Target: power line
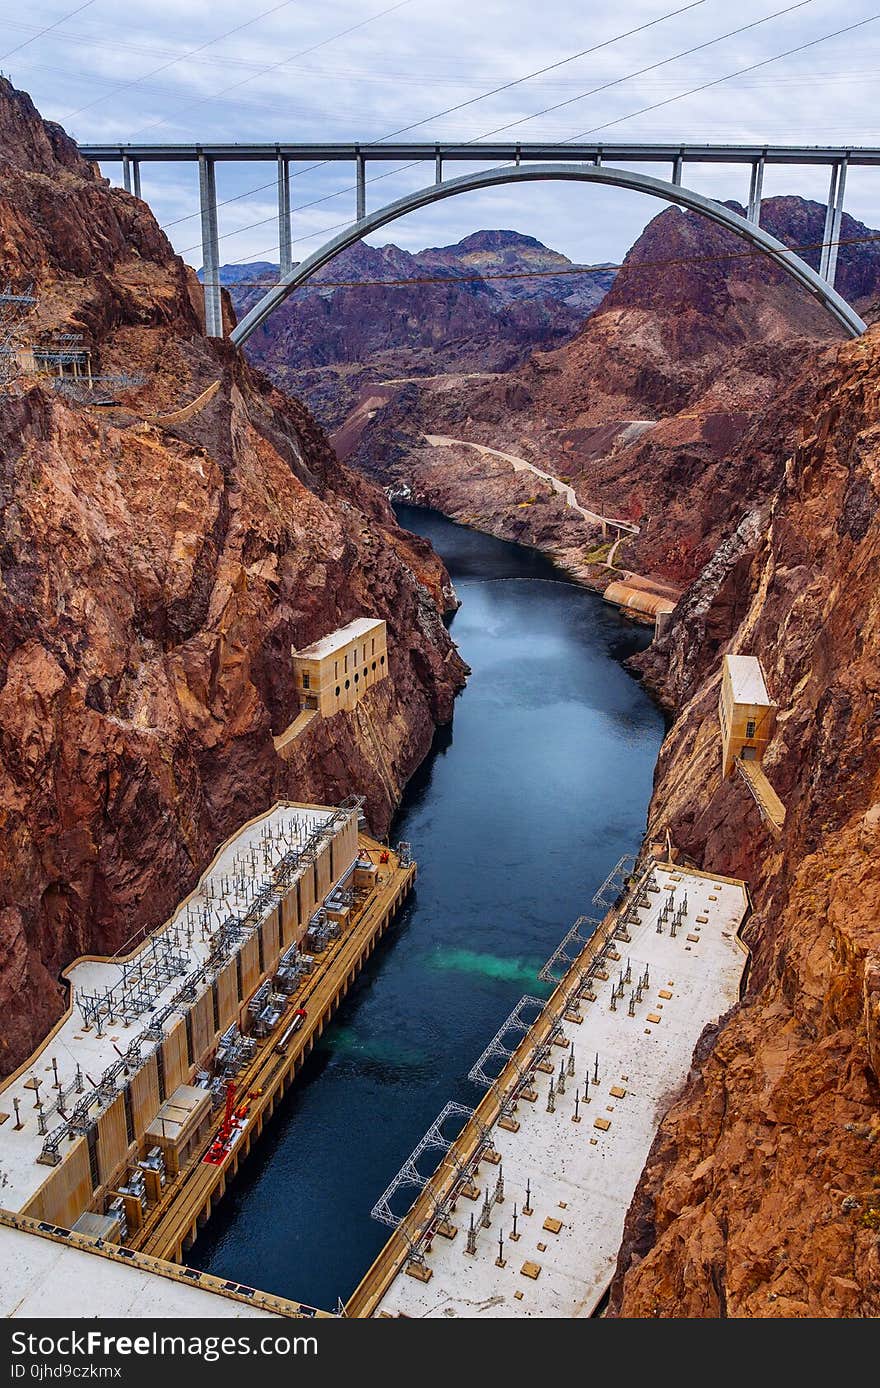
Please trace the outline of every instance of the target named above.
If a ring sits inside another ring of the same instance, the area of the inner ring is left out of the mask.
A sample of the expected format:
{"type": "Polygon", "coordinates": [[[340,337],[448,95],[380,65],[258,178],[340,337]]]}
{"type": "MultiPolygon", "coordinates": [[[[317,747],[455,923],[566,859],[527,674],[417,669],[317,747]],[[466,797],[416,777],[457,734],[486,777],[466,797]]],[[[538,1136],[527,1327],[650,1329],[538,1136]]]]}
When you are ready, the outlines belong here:
{"type": "MultiPolygon", "coordinates": [[[[621,117],[616,120],[601,126],[596,127],[579,135],[569,137],[560,143],[569,143],[583,139],[599,130],[602,130],[613,124],[618,124],[625,120],[633,118],[635,115],[642,114],[647,110],[656,109],[661,106],[666,106],[686,97],[698,90],[702,90],[708,87],[717,85],[723,82],[745,74],[750,71],[763,67],[780,60],[793,54],[818,45],[824,42],[828,41],[854,29],[862,27],[867,24],[875,21],[880,15],[874,15],[853,25],[837,30],[813,40],[805,44],[786,51],[737,71],[726,75],[691,91],[680,93],[674,96],[636,113],[630,113],[629,116],[621,117]]],[[[275,218],[268,218],[239,229],[231,233],[227,233],[223,240],[230,236],[241,234],[244,232],[266,224],[275,218]]],[[[333,227],[327,228],[322,232],[316,232],[307,237],[298,238],[300,241],[305,240],[310,240],[317,236],[337,229],[339,225],[345,226],[349,224],[347,222],[333,227]]],[[[386,172],[367,181],[371,183],[392,175],[386,172]]],[[[391,171],[396,173],[415,166],[416,160],[411,164],[406,165],[401,169],[391,171]]],[[[765,20],[757,21],[760,23],[766,22],[766,19],[777,17],[777,15],[788,11],[781,11],[773,15],[765,17],[765,20]]],[[[198,245],[190,248],[180,253],[184,255],[193,250],[199,249],[198,245]]],[[[796,9],[807,3],[811,3],[811,0],[802,0],[802,4],[792,7],[796,9]]],[[[316,200],[321,201],[329,200],[329,198],[342,195],[338,193],[332,195],[328,195],[328,198],[316,200]]],[[[261,253],[266,255],[270,251],[278,249],[276,245],[261,253]]],[[[302,210],[315,204],[306,204],[302,210]]],[[[735,33],[741,32],[741,30],[731,31],[735,33]]],[[[755,25],[745,26],[745,28],[753,27],[755,25]]],[[[536,115],[545,114],[545,112],[540,112],[536,115]]],[[[349,189],[343,190],[343,192],[352,191],[349,189]]],[[[479,138],[488,138],[485,135],[479,138]]],[[[672,61],[672,58],[664,61],[672,61]]],[[[724,37],[728,37],[731,35],[725,35],[724,37]]],[[[510,127],[502,127],[506,129],[510,127]]]]}
{"type": "MultiPolygon", "coordinates": [[[[698,7],[707,0],[692,0],[685,5],[569,56],[505,83],[479,95],[454,105],[423,119],[389,133],[382,139],[391,139],[470,106],[511,89],[535,78],[599,51],[627,38],[641,33],[671,18],[698,7]]],[[[801,0],[801,3],[811,3],[813,0],[801,0]]]]}
{"type": "Polygon", "coordinates": [[[796,2],[761,18],[740,26],[719,36],[705,41],[648,65],[621,78],[614,79],[560,102],[556,103],[528,116],[509,122],[486,133],[482,138],[488,138],[564,108],[626,82],[648,74],[679,60],[712,47],[723,41],[754,29],[774,19],[799,10],[812,4],[815,0],[796,0],[796,2]]]}
{"type": "MultiPolygon", "coordinates": [[[[486,97],[494,95],[499,92],[521,84],[553,69],[560,67],[587,55],[595,52],[654,27],[658,24],[667,20],[706,2],[706,0],[693,0],[693,2],[679,8],[667,12],[641,25],[616,35],[597,44],[590,48],[583,50],[523,76],[479,96],[435,114],[413,124],[387,133],[380,138],[387,140],[417,128],[463,107],[472,105],[486,97]]],[[[226,233],[220,237],[220,241],[265,224],[272,218],[266,218],[230,233],[226,233]]],[[[354,185],[305,205],[305,207],[311,207],[354,190],[354,185]]],[[[259,192],[274,185],[274,180],[265,184],[254,187],[251,192],[259,192]]],[[[399,173],[416,166],[419,161],[415,161],[392,172],[399,173]]],[[[375,176],[366,182],[373,183],[392,175],[388,173],[375,176]]],[[[796,8],[813,2],[813,0],[799,0],[796,8]]],[[[628,80],[631,76],[640,74],[630,74],[626,77],[615,80],[619,82],[628,80]]],[[[474,138],[474,142],[487,137],[486,133],[474,138]]],[[[180,253],[186,255],[190,250],[199,249],[195,246],[187,249],[180,253]]],[[[237,200],[247,194],[239,194],[236,198],[228,201],[237,200]]],[[[323,166],[319,164],[312,166],[312,170],[323,166]]],[[[617,83],[613,82],[606,85],[614,85],[617,83]]],[[[721,39],[711,41],[716,43],[721,39]]],[[[221,202],[218,206],[225,205],[221,202]]],[[[192,214],[193,218],[198,214],[192,214]]],[[[173,225],[178,223],[167,224],[173,225]]]]}
{"type": "Polygon", "coordinates": [[[579,135],[571,137],[563,143],[568,143],[582,139],[592,134],[667,105],[673,102],[709,89],[722,83],[767,66],[782,59],[807,50],[829,40],[863,27],[880,19],[880,14],[875,14],[862,20],[758,62],[749,65],[735,72],[702,84],[678,95],[650,105],[605,123],[579,135]]]}
{"type": "Polygon", "coordinates": [[[116,94],[129,89],[195,55],[231,36],[282,10],[289,8],[297,0],[281,0],[277,4],[255,16],[238,24],[225,32],[200,44],[193,49],[173,57],[150,71],[119,85],[111,91],[100,96],[63,116],[62,120],[67,121],[116,94]]]}
{"type": "MultiPolygon", "coordinates": [[[[382,140],[391,140],[397,135],[402,135],[409,130],[415,130],[418,126],[425,125],[430,121],[435,121],[444,115],[448,115],[452,111],[462,110],[466,105],[472,105],[488,96],[495,96],[499,92],[503,92],[513,86],[521,86],[523,82],[528,82],[534,77],[551,71],[551,69],[564,67],[568,63],[584,57],[590,53],[596,53],[601,49],[608,49],[612,43],[618,43],[622,40],[626,39],[662,23],[666,19],[671,19],[687,10],[692,10],[699,4],[705,4],[705,0],[694,0],[694,3],[687,4],[678,10],[671,10],[633,29],[628,29],[624,32],[596,44],[590,49],[584,49],[578,53],[569,54],[569,57],[561,58],[556,62],[552,62],[548,67],[538,68],[534,71],[511,82],[507,82],[504,86],[496,87],[490,92],[484,92],[481,96],[477,96],[454,107],[448,107],[448,111],[439,111],[420,121],[416,121],[414,125],[407,125],[400,129],[389,132],[382,136],[382,140]]],[[[269,183],[261,183],[244,193],[237,193],[235,197],[226,198],[222,203],[217,203],[218,207],[225,207],[226,203],[234,203],[244,197],[248,197],[252,193],[261,193],[270,187],[276,186],[273,178],[269,183]]],[[[354,185],[336,193],[328,194],[328,197],[319,198],[313,203],[305,203],[303,207],[295,209],[303,212],[305,207],[313,207],[334,197],[341,197],[345,193],[354,192],[354,185]]],[[[225,240],[227,236],[236,236],[245,230],[252,230],[257,226],[265,226],[265,222],[272,221],[272,218],[265,218],[260,222],[254,222],[249,226],[244,226],[233,232],[226,233],[220,240],[225,240]]],[[[167,222],[161,229],[166,231],[169,226],[175,226],[184,221],[191,221],[198,216],[198,212],[192,212],[188,218],[179,218],[174,222],[167,222]]],[[[323,164],[312,164],[310,169],[305,169],[299,172],[313,172],[319,168],[323,168],[323,164]]],[[[378,178],[389,178],[388,174],[382,174],[376,178],[368,179],[369,184],[378,182],[378,178]]],[[[395,169],[398,174],[409,168],[415,168],[415,164],[405,164],[403,169],[395,169]]],[[[187,255],[190,250],[197,250],[197,246],[193,246],[179,254],[187,255]]],[[[476,141],[484,139],[483,135],[475,136],[476,141]]],[[[153,126],[142,126],[142,129],[153,129],[153,126]]],[[[812,0],[801,0],[805,4],[809,4],[812,0]]],[[[154,124],[160,125],[165,123],[157,120],[154,124]]],[[[293,54],[294,59],[302,54],[293,54]]],[[[135,135],[140,135],[140,130],[136,130],[135,135]]],[[[233,87],[228,87],[229,93],[233,87]]],[[[192,106],[185,109],[192,110],[192,106]]],[[[294,174],[295,179],[299,174],[294,174]]]]}
{"type": "MultiPolygon", "coordinates": [[[[259,69],[250,75],[210,96],[184,107],[177,115],[188,112],[215,101],[231,92],[296,60],[320,49],[335,41],[352,33],[385,16],[416,2],[416,0],[398,0],[395,4],[360,21],[300,51],[259,69]]],[[[133,132],[134,136],[169,122],[165,118],[161,118],[133,132]]]]}
{"type": "MultiPolygon", "coordinates": [[[[711,39],[651,64],[646,67],[611,80],[597,87],[537,112],[484,133],[469,143],[474,143],[533,120],[601,92],[606,91],[625,82],[665,66],[682,58],[704,50],[732,37],[736,36],[760,26],[776,18],[798,10],[812,4],[815,0],[796,0],[796,3],[711,39]]],[[[220,239],[224,240],[266,224],[275,219],[271,218],[265,218],[229,233],[225,233],[220,239]]],[[[397,169],[376,176],[366,181],[371,184],[407,170],[415,166],[420,161],[414,161],[397,169]]],[[[353,191],[353,187],[345,189],[316,201],[321,202],[343,195],[343,193],[353,191]]],[[[685,93],[668,99],[657,105],[666,105],[690,93],[685,93]]],[[[187,255],[190,251],[199,249],[198,245],[186,249],[180,254],[187,255]]],[[[568,143],[583,137],[571,137],[562,143],[568,143]]],[[[763,64],[755,64],[759,67],[777,59],[769,59],[763,64]]],[[[716,79],[716,82],[705,85],[715,85],[720,81],[728,79],[716,79]]],[[[404,133],[403,129],[393,132],[394,135],[404,133]]],[[[316,202],[304,205],[306,208],[316,205],[316,202]]],[[[387,139],[394,137],[389,135],[382,137],[387,139]]],[[[604,46],[615,41],[610,39],[604,46]]],[[[735,73],[728,76],[736,76],[741,74],[735,73]]],[[[788,54],[783,54],[776,57],[788,56],[788,54]]],[[[679,12],[673,10],[672,15],[679,12]]],[[[835,34],[826,37],[836,37],[835,34]]],[[[824,41],[820,39],[813,43],[824,41]]],[[[655,23],[660,21],[651,21],[655,23]]]]}
{"type": "Polygon", "coordinates": [[[57,28],[92,6],[97,0],[86,0],[81,5],[40,30],[31,37],[0,56],[0,62],[4,61],[20,51],[48,33],[57,28]]]}

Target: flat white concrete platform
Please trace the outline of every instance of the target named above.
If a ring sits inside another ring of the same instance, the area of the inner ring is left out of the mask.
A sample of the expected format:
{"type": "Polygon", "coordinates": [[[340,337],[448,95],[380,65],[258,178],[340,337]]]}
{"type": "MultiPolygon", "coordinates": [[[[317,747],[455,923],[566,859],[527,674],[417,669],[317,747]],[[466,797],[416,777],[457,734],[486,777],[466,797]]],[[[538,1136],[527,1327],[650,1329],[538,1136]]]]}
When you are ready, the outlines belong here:
{"type": "Polygon", "coordinates": [[[7,1318],[210,1318],[274,1318],[277,1313],[177,1280],[172,1280],[119,1260],[55,1242],[25,1231],[0,1225],[0,1317],[7,1318]]]}
{"type": "Polygon", "coordinates": [[[631,942],[614,941],[621,960],[609,964],[609,979],[595,981],[596,1001],[581,1001],[582,1022],[562,1022],[567,1045],[552,1044],[555,1087],[563,1062],[565,1093],[556,1093],[555,1112],[547,1112],[551,1075],[537,1071],[534,1102],[520,1098],[515,1116],[520,1130],[511,1133],[496,1123],[491,1132],[501,1163],[482,1160],[476,1179],[480,1194],[474,1202],[460,1195],[452,1218],[458,1232],[451,1240],[435,1233],[425,1261],[432,1275],[426,1283],[400,1270],[373,1314],[414,1317],[589,1317],[601,1299],[612,1276],[627,1211],[661,1118],[687,1075],[695,1045],[704,1027],[735,1004],[748,953],[736,937],[749,905],[744,885],[657,866],[653,876],[661,891],[648,893],[649,905],[638,909],[640,925],[630,925],[631,942]],[[658,934],[657,922],[671,890],[677,907],[687,893],[687,916],[673,939],[668,921],[658,934]],[[485,1192],[492,1201],[500,1171],[503,1175],[503,1203],[492,1203],[488,1229],[479,1224],[485,1192]],[[647,965],[649,984],[632,1017],[628,1012],[630,995],[647,965]],[[632,981],[611,1011],[611,989],[630,963],[632,981]],[[471,1213],[477,1229],[476,1254],[466,1253],[467,1233],[471,1213]],[[528,1182],[532,1214],[523,1214],[528,1182]],[[519,1239],[511,1239],[515,1205],[519,1239]],[[589,1076],[589,1102],[584,1102],[586,1072],[589,1076]],[[573,1053],[574,1077],[566,1073],[573,1053]],[[580,1121],[574,1123],[576,1091],[580,1121]],[[597,1054],[599,1081],[594,1082],[597,1054]]]}

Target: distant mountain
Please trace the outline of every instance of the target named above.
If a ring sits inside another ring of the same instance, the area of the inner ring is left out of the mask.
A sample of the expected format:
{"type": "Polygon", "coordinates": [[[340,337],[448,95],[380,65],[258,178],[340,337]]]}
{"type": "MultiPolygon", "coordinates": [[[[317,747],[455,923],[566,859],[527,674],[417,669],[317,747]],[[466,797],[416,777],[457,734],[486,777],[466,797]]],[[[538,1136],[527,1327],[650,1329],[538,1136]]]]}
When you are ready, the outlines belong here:
{"type": "MultiPolygon", "coordinates": [[[[704,217],[669,207],[652,219],[628,253],[609,291],[576,336],[511,368],[475,379],[457,377],[366,385],[332,438],[340,458],[393,489],[502,536],[565,552],[566,562],[579,573],[596,540],[574,514],[528,473],[469,449],[432,446],[425,436],[457,439],[518,457],[572,484],[584,508],[637,523],[641,532],[615,551],[620,566],[675,585],[687,584],[748,509],[772,497],[802,423],[802,396],[811,385],[802,367],[823,344],[841,341],[841,330],[815,300],[765,257],[704,217]]],[[[837,288],[870,320],[880,292],[880,242],[869,228],[843,217],[837,288]]],[[[764,202],[761,225],[816,265],[824,229],[825,207],[798,197],[776,197],[764,202]]],[[[485,233],[454,248],[459,264],[475,257],[503,263],[507,247],[485,233]]]]}
{"type": "MultiPolygon", "coordinates": [[[[377,249],[362,242],[342,253],[288,300],[250,340],[247,354],[281,386],[306,399],[327,428],[340,424],[363,386],[403,376],[428,377],[449,372],[472,373],[506,371],[525,361],[533,351],[558,347],[573,338],[613,284],[615,271],[607,266],[579,266],[534,238],[511,230],[483,230],[447,247],[436,247],[412,254],[392,244],[377,249]]],[[[267,282],[276,280],[279,266],[266,262],[221,267],[220,280],[228,289],[240,317],[262,296],[267,282]]]]}

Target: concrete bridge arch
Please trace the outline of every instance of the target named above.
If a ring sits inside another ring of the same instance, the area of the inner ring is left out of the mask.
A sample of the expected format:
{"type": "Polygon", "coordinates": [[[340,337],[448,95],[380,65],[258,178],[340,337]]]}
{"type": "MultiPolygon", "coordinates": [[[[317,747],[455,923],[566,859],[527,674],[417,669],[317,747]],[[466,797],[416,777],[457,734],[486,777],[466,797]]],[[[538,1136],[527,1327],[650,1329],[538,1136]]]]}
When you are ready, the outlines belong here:
{"type": "Polygon", "coordinates": [[[697,213],[727,229],[774,262],[799,285],[816,298],[851,338],[863,334],[867,325],[833,286],[795,253],[755,223],[717,202],[679,184],[625,169],[603,165],[532,163],[489,169],[434,183],[358,219],[285,274],[242,319],[230,336],[240,347],[288,296],[337,255],[370,234],[418,209],[460,194],[508,184],[555,181],[603,184],[640,192],[697,213]]]}

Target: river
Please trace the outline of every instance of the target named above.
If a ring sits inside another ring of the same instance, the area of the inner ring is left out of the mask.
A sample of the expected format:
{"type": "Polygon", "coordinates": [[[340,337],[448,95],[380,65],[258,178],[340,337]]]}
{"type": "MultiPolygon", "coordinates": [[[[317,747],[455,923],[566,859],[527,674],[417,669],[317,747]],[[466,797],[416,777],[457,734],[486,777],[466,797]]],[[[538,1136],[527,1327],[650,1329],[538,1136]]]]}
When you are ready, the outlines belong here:
{"type": "Polygon", "coordinates": [[[663,726],[662,715],[620,663],[649,639],[598,597],[570,583],[540,554],[458,526],[435,513],[400,506],[400,522],[430,539],[448,567],[462,604],[452,623],[453,634],[472,673],[449,728],[438,731],[431,753],[409,785],[391,837],[411,841],[420,868],[416,890],[355,986],[188,1257],[196,1267],[330,1310],[350,1294],[389,1233],[369,1217],[371,1207],[448,1098],[472,1105],[479,1097],[466,1074],[522,993],[547,994],[536,973],[617,860],[640,843],[663,726]]]}

